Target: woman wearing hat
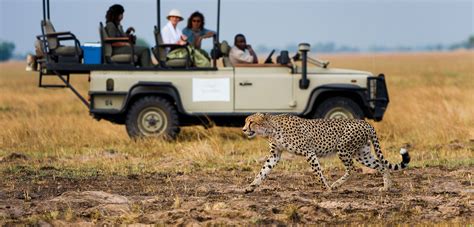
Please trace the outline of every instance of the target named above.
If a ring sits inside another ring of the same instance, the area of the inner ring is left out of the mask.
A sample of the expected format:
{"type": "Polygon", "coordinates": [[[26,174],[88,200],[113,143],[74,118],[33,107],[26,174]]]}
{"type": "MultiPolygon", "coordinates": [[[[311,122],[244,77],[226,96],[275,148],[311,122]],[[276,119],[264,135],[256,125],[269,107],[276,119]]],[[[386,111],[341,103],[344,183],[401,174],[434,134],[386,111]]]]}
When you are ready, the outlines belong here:
{"type": "Polygon", "coordinates": [[[185,45],[187,42],[187,37],[183,35],[180,29],[177,29],[177,25],[181,20],[182,22],[183,18],[178,10],[174,9],[172,9],[169,13],[167,17],[168,21],[169,21],[163,29],[162,28],[161,34],[163,41],[163,43],[168,44],[174,44],[185,45]]]}
{"type": "MultiPolygon", "coordinates": [[[[121,24],[120,23],[123,18],[124,10],[123,6],[118,4],[110,6],[106,14],[106,24],[105,29],[109,37],[129,37],[131,33],[135,31],[134,27],[130,27],[124,32],[121,24]]],[[[139,62],[141,66],[146,66],[144,67],[152,66],[150,52],[148,48],[143,46],[134,46],[134,52],[138,57],[139,62]]],[[[126,54],[131,53],[131,47],[128,42],[123,42],[119,43],[115,43],[112,50],[114,54],[126,54]]]]}

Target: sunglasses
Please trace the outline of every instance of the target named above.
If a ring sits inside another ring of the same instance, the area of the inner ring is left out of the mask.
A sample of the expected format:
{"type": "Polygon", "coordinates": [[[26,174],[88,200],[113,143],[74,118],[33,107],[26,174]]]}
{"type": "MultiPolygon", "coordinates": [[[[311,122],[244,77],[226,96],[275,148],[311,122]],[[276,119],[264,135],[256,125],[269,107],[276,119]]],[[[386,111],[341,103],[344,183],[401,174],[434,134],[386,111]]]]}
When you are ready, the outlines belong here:
{"type": "Polygon", "coordinates": [[[200,24],[201,20],[192,20],[192,22],[197,22],[195,23],[199,22],[200,24]]]}

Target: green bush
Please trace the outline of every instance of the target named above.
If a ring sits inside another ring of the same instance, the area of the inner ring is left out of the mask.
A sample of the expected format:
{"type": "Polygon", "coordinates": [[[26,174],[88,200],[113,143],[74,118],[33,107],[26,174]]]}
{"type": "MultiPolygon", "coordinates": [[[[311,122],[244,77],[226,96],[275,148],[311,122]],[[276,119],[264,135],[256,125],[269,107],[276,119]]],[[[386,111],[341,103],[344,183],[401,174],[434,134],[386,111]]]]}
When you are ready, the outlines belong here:
{"type": "Polygon", "coordinates": [[[14,49],[15,49],[15,44],[11,42],[5,41],[0,41],[0,62],[2,61],[6,61],[10,59],[12,57],[14,49]]]}

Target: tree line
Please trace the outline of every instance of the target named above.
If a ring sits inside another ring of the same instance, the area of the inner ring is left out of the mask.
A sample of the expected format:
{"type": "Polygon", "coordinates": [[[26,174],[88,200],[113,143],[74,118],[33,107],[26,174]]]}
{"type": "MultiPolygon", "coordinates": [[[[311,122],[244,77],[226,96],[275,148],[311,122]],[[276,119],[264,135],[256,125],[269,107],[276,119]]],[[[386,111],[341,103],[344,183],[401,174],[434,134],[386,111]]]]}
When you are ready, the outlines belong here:
{"type": "MultiPolygon", "coordinates": [[[[418,47],[400,46],[396,47],[376,46],[372,46],[368,48],[368,52],[388,52],[393,51],[397,52],[418,51],[439,51],[461,49],[474,49],[474,35],[471,35],[467,40],[449,45],[437,44],[433,45],[429,45],[418,47]]],[[[345,45],[339,46],[332,42],[327,42],[325,43],[316,43],[311,45],[313,52],[322,53],[354,52],[362,52],[359,48],[345,45]]],[[[0,62],[9,60],[14,56],[15,44],[9,41],[0,40],[0,62]]],[[[278,48],[273,48],[263,45],[258,45],[256,49],[259,52],[268,52],[272,49],[280,49],[278,48]]],[[[286,50],[293,52],[297,52],[297,44],[290,44],[285,47],[286,50]]],[[[136,43],[140,42],[141,45],[149,46],[144,39],[139,39],[136,43]]]]}
{"type": "MultiPolygon", "coordinates": [[[[474,35],[471,35],[467,40],[460,42],[448,45],[444,44],[436,44],[420,46],[396,46],[392,47],[383,45],[375,45],[371,46],[364,50],[360,48],[346,45],[338,45],[333,42],[323,42],[315,43],[311,44],[312,52],[321,53],[339,53],[346,52],[344,53],[365,52],[398,52],[421,51],[447,51],[459,49],[474,49],[474,35]]],[[[259,45],[255,48],[257,52],[269,52],[273,49],[281,49],[279,48],[269,47],[265,45],[259,45]]],[[[282,48],[291,52],[296,52],[299,44],[289,44],[282,48]]]]}

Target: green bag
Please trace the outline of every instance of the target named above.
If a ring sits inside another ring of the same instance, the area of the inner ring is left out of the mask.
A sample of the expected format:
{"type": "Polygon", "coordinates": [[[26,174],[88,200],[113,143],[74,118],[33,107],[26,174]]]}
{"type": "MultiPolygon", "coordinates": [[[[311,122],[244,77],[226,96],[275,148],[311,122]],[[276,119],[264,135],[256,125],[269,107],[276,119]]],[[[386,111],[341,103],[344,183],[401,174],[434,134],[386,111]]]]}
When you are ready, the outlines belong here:
{"type": "MultiPolygon", "coordinates": [[[[171,51],[167,54],[167,60],[176,59],[186,59],[188,56],[188,51],[184,47],[182,48],[177,48],[171,51]]],[[[188,46],[189,52],[191,52],[192,51],[188,46]]]]}
{"type": "Polygon", "coordinates": [[[184,48],[178,48],[171,51],[167,54],[167,62],[181,62],[186,60],[188,56],[188,52],[191,54],[190,63],[195,66],[198,67],[211,67],[211,64],[209,55],[204,50],[195,48],[190,46],[188,46],[184,48]]]}
{"type": "Polygon", "coordinates": [[[211,67],[211,63],[210,58],[207,52],[201,49],[197,49],[193,48],[194,49],[192,53],[193,53],[193,57],[194,65],[197,67],[211,67]]]}

